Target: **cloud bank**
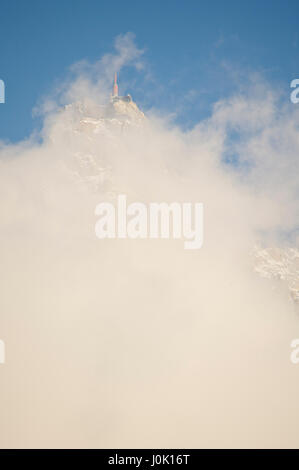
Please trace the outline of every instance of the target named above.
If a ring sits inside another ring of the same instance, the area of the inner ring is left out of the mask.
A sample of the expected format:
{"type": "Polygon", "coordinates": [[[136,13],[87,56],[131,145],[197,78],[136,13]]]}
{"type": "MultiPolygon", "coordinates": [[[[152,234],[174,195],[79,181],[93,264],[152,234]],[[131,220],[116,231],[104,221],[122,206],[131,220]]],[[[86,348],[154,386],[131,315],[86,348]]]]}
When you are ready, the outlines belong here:
{"type": "Polygon", "coordinates": [[[290,362],[290,342],[299,335],[298,315],[284,285],[257,277],[252,268],[251,250],[256,242],[283,244],[291,241],[295,245],[298,225],[298,195],[299,115],[296,106],[282,105],[276,93],[261,82],[216,104],[209,119],[184,132],[152,110],[143,126],[131,126],[124,132],[116,132],[106,127],[96,132],[80,126],[80,106],[60,108],[61,101],[72,102],[78,99],[94,113],[107,97],[111,71],[129,65],[141,68],[142,53],[135,44],[132,35],[117,38],[115,54],[106,55],[94,66],[84,64],[76,67],[76,77],[62,86],[45,116],[41,142],[33,138],[15,145],[2,145],[0,153],[1,296],[0,335],[6,345],[6,364],[0,368],[0,447],[151,447],[298,447],[299,393],[299,368],[290,362]],[[204,202],[204,246],[200,250],[182,251],[181,240],[98,240],[94,233],[96,203],[112,199],[116,194],[126,194],[132,202],[204,202]],[[96,189],[90,187],[90,160],[95,172],[104,176],[96,189]]]}

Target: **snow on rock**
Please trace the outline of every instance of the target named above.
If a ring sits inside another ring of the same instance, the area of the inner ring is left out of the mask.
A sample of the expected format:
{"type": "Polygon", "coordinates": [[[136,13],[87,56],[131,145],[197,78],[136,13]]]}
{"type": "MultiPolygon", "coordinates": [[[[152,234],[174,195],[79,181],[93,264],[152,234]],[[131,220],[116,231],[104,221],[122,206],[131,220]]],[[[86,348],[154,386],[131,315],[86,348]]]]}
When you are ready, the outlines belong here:
{"type": "Polygon", "coordinates": [[[253,250],[254,262],[254,270],[260,275],[265,278],[272,279],[277,279],[286,283],[289,289],[291,296],[295,302],[299,302],[299,251],[296,247],[278,248],[279,247],[261,248],[257,246],[253,250]]]}
{"type": "Polygon", "coordinates": [[[110,101],[104,105],[96,105],[90,102],[79,102],[68,105],[64,107],[66,128],[71,135],[69,148],[70,154],[68,169],[79,184],[87,184],[92,191],[99,193],[109,193],[113,194],[115,190],[112,183],[112,176],[113,170],[109,156],[114,148],[116,155],[121,140],[114,138],[133,129],[140,129],[144,126],[146,119],[144,114],[132,99],[130,95],[122,97],[111,97],[110,101]]]}

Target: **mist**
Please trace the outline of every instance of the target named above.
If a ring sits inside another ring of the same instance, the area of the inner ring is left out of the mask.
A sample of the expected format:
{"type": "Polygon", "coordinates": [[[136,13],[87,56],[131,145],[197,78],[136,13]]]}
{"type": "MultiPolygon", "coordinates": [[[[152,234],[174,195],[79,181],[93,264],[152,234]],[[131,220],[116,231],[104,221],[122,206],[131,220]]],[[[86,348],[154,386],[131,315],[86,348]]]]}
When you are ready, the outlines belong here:
{"type": "Polygon", "coordinates": [[[104,56],[95,64],[81,63],[74,66],[74,73],[40,107],[44,122],[41,133],[17,144],[2,143],[0,151],[0,194],[1,282],[0,337],[6,344],[6,361],[0,369],[0,447],[173,448],[229,447],[298,447],[299,397],[299,368],[290,361],[291,341],[299,335],[298,313],[284,283],[260,278],[253,270],[252,250],[255,244],[283,246],[288,242],[298,247],[298,195],[299,115],[295,105],[281,105],[279,92],[258,77],[247,89],[215,104],[211,116],[185,132],[157,109],[148,110],[142,126],[132,126],[123,131],[93,131],[80,121],[79,103],[84,103],[94,116],[109,94],[112,73],[128,66],[137,68],[136,74],[146,66],[131,34],[117,38],[115,53],[104,56]],[[204,244],[199,250],[183,250],[181,240],[99,240],[95,233],[95,207],[99,202],[112,201],[120,194],[126,194],[129,202],[204,203],[204,244]],[[90,167],[99,179],[91,178],[90,167]],[[76,101],[77,106],[63,107],[76,101]]]}

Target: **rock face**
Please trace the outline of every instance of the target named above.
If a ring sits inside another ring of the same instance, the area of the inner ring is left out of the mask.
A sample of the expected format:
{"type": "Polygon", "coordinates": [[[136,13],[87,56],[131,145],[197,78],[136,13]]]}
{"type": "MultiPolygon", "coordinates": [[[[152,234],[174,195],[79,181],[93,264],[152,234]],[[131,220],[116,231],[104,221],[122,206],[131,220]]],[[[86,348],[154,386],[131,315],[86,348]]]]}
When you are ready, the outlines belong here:
{"type": "Polygon", "coordinates": [[[110,113],[117,119],[126,125],[142,125],[144,122],[145,116],[143,112],[141,112],[136,104],[132,99],[130,95],[123,97],[116,97],[112,98],[110,105],[110,113]]]}
{"type": "Polygon", "coordinates": [[[291,296],[296,303],[299,303],[299,250],[293,247],[283,248],[272,247],[266,248],[254,247],[254,270],[264,278],[281,280],[286,283],[289,289],[291,296]]]}
{"type": "Polygon", "coordinates": [[[97,134],[103,132],[106,134],[108,130],[115,132],[124,130],[129,127],[139,127],[143,125],[146,117],[129,95],[122,97],[112,97],[109,103],[105,105],[96,105],[89,102],[83,103],[81,102],[68,105],[64,108],[69,114],[73,118],[73,122],[76,123],[76,131],[89,131],[94,134],[97,134]]]}
{"type": "Polygon", "coordinates": [[[105,105],[96,105],[90,102],[80,102],[68,105],[64,107],[65,117],[64,122],[70,135],[69,142],[70,144],[69,149],[70,153],[68,163],[68,169],[79,184],[87,185],[94,192],[98,193],[113,194],[115,190],[112,183],[113,163],[112,155],[117,155],[121,139],[117,139],[123,134],[125,135],[132,130],[139,131],[144,127],[146,119],[144,114],[132,99],[130,95],[122,97],[111,97],[110,101],[105,105]]]}

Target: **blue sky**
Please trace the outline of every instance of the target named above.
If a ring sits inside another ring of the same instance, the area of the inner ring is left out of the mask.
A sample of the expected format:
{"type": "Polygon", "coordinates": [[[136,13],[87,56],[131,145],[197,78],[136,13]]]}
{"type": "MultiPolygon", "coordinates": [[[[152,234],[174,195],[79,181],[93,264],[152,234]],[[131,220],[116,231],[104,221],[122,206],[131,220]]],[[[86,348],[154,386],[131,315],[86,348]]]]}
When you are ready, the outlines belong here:
{"type": "Polygon", "coordinates": [[[145,80],[143,74],[131,69],[123,71],[123,83],[132,83],[131,88],[124,90],[120,79],[120,92],[130,92],[141,107],[146,109],[152,106],[177,115],[177,122],[188,127],[208,115],[214,102],[233,93],[242,82],[253,72],[258,72],[274,87],[279,87],[287,97],[290,92],[290,80],[299,77],[299,2],[295,0],[213,0],[164,0],[156,1],[114,0],[114,2],[103,0],[2,0],[0,6],[1,23],[0,34],[0,78],[6,83],[6,103],[0,105],[0,139],[17,141],[27,136],[40,125],[38,119],[32,117],[32,110],[41,99],[50,92],[57,81],[63,79],[72,64],[83,59],[94,62],[107,52],[112,52],[115,37],[129,31],[135,33],[137,46],[145,50],[145,58],[152,80],[145,80]]]}

